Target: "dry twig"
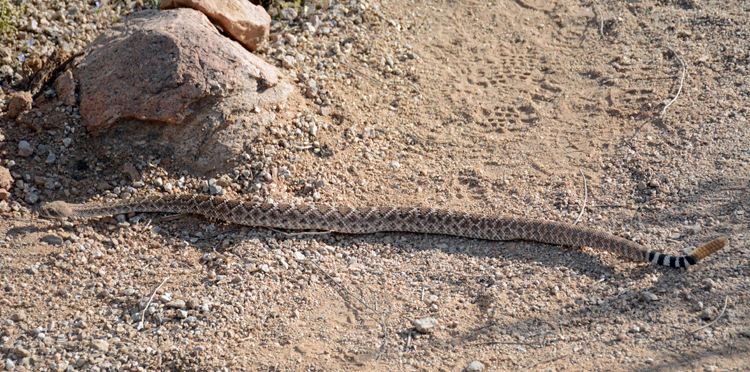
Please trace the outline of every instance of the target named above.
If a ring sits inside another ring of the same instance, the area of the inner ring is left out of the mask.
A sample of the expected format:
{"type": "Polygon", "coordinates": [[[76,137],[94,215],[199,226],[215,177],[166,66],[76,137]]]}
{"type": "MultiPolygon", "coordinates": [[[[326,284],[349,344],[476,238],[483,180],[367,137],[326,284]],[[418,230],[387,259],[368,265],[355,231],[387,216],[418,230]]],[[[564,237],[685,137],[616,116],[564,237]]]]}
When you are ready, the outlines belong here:
{"type": "Polygon", "coordinates": [[[682,89],[684,80],[686,73],[686,66],[684,62],[680,56],[671,48],[667,46],[664,47],[672,52],[675,57],[677,58],[681,65],[682,69],[682,73],[678,90],[672,100],[667,103],[661,112],[660,117],[664,115],[667,109],[677,98],[680,94],[682,89]]]}
{"type": "MultiPolygon", "coordinates": [[[[673,98],[669,101],[661,111],[660,116],[664,115],[668,107],[674,102],[675,102],[681,91],[683,87],[684,79],[686,75],[686,66],[684,62],[680,56],[671,48],[667,46],[664,47],[672,52],[675,57],[677,58],[681,65],[682,69],[682,73],[680,81],[680,85],[677,92],[673,98]]],[[[625,142],[629,144],[638,134],[641,130],[647,123],[644,123],[638,127],[635,132],[630,138],[630,139],[625,142]]]]}
{"type": "Polygon", "coordinates": [[[144,322],[146,314],[146,311],[150,306],[152,302],[154,297],[158,291],[166,282],[170,277],[171,276],[167,276],[161,283],[153,292],[149,299],[149,300],[146,305],[141,311],[141,318],[138,326],[138,330],[140,330],[144,328],[144,322]]]}
{"type": "Polygon", "coordinates": [[[587,192],[587,185],[586,178],[584,174],[580,168],[579,169],[579,170],[583,178],[584,184],[584,199],[582,207],[579,215],[573,223],[573,225],[577,224],[580,220],[585,210],[586,206],[588,193],[587,192]]]}
{"type": "Polygon", "coordinates": [[[720,319],[724,314],[727,307],[728,301],[728,296],[726,296],[725,299],[723,307],[720,313],[714,320],[707,324],[691,331],[691,333],[695,333],[712,325],[720,319]]]}

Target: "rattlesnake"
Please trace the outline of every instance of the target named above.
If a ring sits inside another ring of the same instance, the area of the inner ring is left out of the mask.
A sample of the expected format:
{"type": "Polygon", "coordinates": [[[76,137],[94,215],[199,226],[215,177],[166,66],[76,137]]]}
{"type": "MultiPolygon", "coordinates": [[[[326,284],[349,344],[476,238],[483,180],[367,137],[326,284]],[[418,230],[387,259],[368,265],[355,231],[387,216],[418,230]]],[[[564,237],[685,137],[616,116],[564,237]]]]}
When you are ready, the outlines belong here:
{"type": "Polygon", "coordinates": [[[515,240],[519,239],[568,246],[585,246],[602,249],[637,260],[676,268],[690,266],[722,248],[727,242],[726,238],[718,238],[694,250],[688,256],[676,257],[649,250],[641,245],[605,232],[558,222],[530,219],[519,217],[497,217],[456,212],[442,209],[412,207],[351,207],[320,204],[304,204],[300,205],[284,204],[255,203],[210,196],[183,194],[145,197],[86,204],[69,204],[62,201],[51,202],[40,207],[39,214],[42,218],[59,219],[72,216],[89,217],[146,212],[191,213],[243,225],[298,230],[308,229],[353,234],[363,234],[379,232],[407,232],[448,235],[497,241],[515,240]]]}

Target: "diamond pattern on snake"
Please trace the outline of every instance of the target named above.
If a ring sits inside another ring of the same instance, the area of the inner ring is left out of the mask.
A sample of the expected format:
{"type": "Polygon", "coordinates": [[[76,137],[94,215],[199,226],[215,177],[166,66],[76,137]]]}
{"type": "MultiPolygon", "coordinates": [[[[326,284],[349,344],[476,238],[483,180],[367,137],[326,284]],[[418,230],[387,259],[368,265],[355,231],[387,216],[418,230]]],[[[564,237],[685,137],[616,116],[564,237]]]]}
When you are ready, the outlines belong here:
{"type": "Polygon", "coordinates": [[[366,234],[378,232],[405,232],[446,235],[497,241],[524,240],[567,246],[585,246],[601,249],[636,260],[677,268],[690,266],[723,248],[728,240],[722,236],[692,251],[689,255],[678,257],[654,251],[636,243],[599,230],[552,221],[530,219],[513,216],[494,216],[465,213],[433,208],[387,206],[353,207],[322,204],[280,204],[258,203],[194,194],[170,194],[84,204],[71,204],[61,201],[52,202],[39,207],[39,217],[50,219],[60,219],[68,217],[91,217],[141,212],[190,213],[238,224],[259,227],[299,230],[317,230],[353,234],[366,234]]]}

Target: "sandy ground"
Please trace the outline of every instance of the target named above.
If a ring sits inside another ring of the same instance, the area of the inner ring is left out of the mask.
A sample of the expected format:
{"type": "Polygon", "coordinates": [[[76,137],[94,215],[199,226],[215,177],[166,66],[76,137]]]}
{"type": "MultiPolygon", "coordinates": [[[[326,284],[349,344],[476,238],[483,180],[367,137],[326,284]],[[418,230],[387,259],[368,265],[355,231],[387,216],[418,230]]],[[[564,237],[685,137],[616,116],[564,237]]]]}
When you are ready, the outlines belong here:
{"type": "MultiPolygon", "coordinates": [[[[587,202],[580,224],[609,231],[674,255],[720,236],[729,237],[728,247],[691,269],[677,270],[636,263],[599,250],[524,242],[492,242],[418,234],[300,235],[224,224],[192,216],[168,222],[153,214],[57,223],[36,220],[33,210],[40,202],[60,199],[75,202],[134,190],[139,194],[166,192],[204,192],[207,179],[169,168],[167,161],[138,154],[101,154],[87,148],[87,134],[58,128],[36,131],[3,119],[0,164],[10,169],[16,181],[0,225],[0,356],[18,370],[57,370],[460,371],[480,365],[486,370],[731,371],[750,370],[750,211],[749,50],[750,9],[746,2],[678,1],[498,1],[383,1],[364,4],[357,28],[345,26],[337,37],[312,37],[295,48],[304,52],[342,47],[349,52],[315,55],[286,72],[299,83],[300,92],[280,114],[277,125],[261,135],[246,164],[219,176],[229,197],[365,205],[425,205],[486,214],[507,214],[573,222],[587,202]],[[66,136],[74,141],[58,164],[45,164],[45,156],[18,157],[19,140],[57,147],[66,136]],[[331,105],[323,113],[313,99],[304,98],[308,79],[317,79],[331,105]],[[412,320],[433,317],[438,323],[427,335],[415,331],[412,320]],[[40,189],[40,201],[31,206],[19,179],[40,189]],[[295,134],[295,127],[307,130],[313,122],[318,129],[314,136],[295,134]]],[[[269,46],[264,57],[274,63],[274,48],[269,46]]]]}

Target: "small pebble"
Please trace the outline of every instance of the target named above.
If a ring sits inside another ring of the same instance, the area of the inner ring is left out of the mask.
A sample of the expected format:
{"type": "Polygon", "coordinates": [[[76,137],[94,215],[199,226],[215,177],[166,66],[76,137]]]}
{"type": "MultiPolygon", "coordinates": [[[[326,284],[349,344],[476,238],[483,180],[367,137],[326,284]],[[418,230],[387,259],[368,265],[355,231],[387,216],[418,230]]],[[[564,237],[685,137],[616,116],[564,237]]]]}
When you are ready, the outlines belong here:
{"type": "Polygon", "coordinates": [[[184,300],[176,299],[178,300],[173,300],[166,303],[165,306],[167,308],[179,309],[184,308],[186,304],[184,300]]]}
{"type": "Polygon", "coordinates": [[[425,334],[432,332],[432,329],[437,326],[438,322],[436,318],[430,317],[427,317],[413,321],[415,327],[418,332],[425,334]]]}
{"type": "Polygon", "coordinates": [[[640,300],[643,302],[652,302],[657,301],[659,300],[658,296],[648,291],[644,291],[641,293],[640,300]]]}
{"type": "Polygon", "coordinates": [[[484,366],[481,362],[477,361],[473,361],[466,367],[466,371],[473,372],[481,372],[484,370],[484,366]]]}
{"type": "Polygon", "coordinates": [[[13,351],[17,358],[23,358],[31,356],[31,352],[28,350],[21,347],[17,347],[13,349],[13,351]]]}
{"type": "Polygon", "coordinates": [[[106,340],[102,339],[95,339],[90,341],[90,346],[93,348],[97,350],[105,353],[109,351],[109,344],[106,340]]]}
{"type": "Polygon", "coordinates": [[[703,302],[699,301],[695,303],[693,307],[693,311],[702,311],[704,309],[704,305],[703,302]]]}
{"type": "Polygon", "coordinates": [[[200,303],[197,299],[193,298],[192,298],[188,300],[186,304],[187,308],[193,310],[199,308],[200,304],[200,303]]]}
{"type": "Polygon", "coordinates": [[[291,7],[285,7],[287,8],[282,8],[280,12],[279,11],[279,16],[282,20],[291,21],[295,19],[298,15],[297,10],[291,7]]]}
{"type": "Polygon", "coordinates": [[[222,194],[223,188],[220,186],[215,184],[209,186],[210,193],[211,195],[215,195],[222,194]]]}
{"type": "Polygon", "coordinates": [[[60,236],[53,234],[48,234],[46,235],[40,239],[41,241],[51,245],[61,245],[63,244],[63,240],[60,236]]]}
{"type": "Polygon", "coordinates": [[[15,322],[21,322],[25,321],[26,317],[26,314],[23,312],[19,312],[17,313],[13,313],[11,316],[11,320],[15,322]]]}

